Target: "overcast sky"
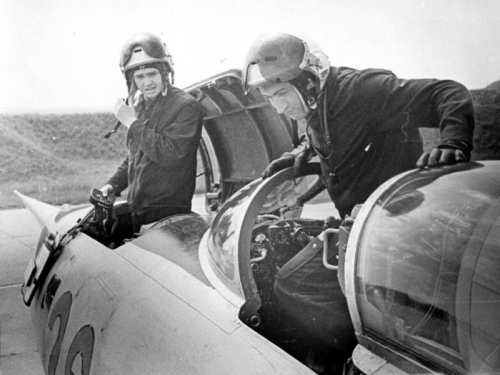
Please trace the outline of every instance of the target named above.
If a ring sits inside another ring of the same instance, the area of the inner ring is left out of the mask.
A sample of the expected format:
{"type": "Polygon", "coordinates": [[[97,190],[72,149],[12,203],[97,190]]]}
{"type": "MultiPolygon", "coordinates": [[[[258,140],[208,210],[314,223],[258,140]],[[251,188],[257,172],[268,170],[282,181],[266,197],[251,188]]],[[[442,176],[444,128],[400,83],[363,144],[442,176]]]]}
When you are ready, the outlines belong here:
{"type": "Polygon", "coordinates": [[[176,70],[176,86],[184,87],[230,68],[240,68],[248,47],[256,36],[269,31],[303,31],[313,36],[326,52],[333,66],[349,66],[355,68],[386,68],[403,78],[445,78],[460,81],[470,89],[482,88],[500,78],[500,0],[205,0],[0,0],[0,81],[3,87],[0,96],[0,112],[24,111],[35,112],[60,111],[71,112],[93,110],[111,111],[116,98],[126,96],[126,87],[118,65],[119,52],[124,41],[135,32],[148,31],[161,35],[173,56],[176,70]]]}

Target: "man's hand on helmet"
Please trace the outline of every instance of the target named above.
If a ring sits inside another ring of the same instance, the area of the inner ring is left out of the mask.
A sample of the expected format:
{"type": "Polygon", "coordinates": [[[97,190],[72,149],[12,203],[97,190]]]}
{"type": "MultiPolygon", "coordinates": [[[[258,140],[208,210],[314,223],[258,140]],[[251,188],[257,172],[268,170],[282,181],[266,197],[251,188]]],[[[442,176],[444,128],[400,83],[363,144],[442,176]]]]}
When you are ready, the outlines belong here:
{"type": "Polygon", "coordinates": [[[308,161],[307,152],[302,152],[294,157],[292,154],[288,153],[283,154],[281,157],[272,161],[261,175],[262,179],[270,177],[279,171],[293,166],[293,175],[298,176],[308,161]]]}

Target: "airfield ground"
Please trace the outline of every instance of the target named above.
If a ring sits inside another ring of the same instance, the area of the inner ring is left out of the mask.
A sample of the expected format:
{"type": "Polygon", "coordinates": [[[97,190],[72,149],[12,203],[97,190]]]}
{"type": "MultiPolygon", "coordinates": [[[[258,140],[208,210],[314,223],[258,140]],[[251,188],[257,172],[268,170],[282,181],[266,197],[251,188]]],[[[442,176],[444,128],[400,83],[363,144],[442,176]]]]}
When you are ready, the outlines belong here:
{"type": "MultiPolygon", "coordinates": [[[[21,286],[23,282],[24,273],[28,260],[32,257],[41,229],[35,220],[27,209],[13,209],[11,210],[0,210],[0,375],[43,375],[44,371],[37,349],[34,332],[30,316],[30,309],[24,305],[21,293],[21,286]]],[[[193,201],[193,211],[205,215],[204,196],[197,196],[193,201]]]]}
{"type": "Polygon", "coordinates": [[[0,375],[15,375],[19,374],[32,375],[40,375],[45,374],[37,350],[34,333],[30,317],[30,309],[23,304],[21,292],[21,285],[23,281],[23,276],[28,260],[32,255],[37,242],[40,228],[27,209],[0,210],[0,375]]]}

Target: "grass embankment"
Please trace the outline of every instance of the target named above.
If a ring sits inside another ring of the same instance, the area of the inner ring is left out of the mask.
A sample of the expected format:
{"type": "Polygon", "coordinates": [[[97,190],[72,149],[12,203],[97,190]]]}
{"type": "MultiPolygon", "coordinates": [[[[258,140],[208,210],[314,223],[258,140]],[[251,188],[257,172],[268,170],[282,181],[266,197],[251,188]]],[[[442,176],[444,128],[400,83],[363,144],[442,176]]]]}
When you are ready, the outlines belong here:
{"type": "MultiPolygon", "coordinates": [[[[113,173],[126,155],[126,130],[121,129],[109,139],[104,139],[103,135],[114,126],[116,120],[111,113],[94,113],[92,114],[46,115],[0,115],[0,209],[22,207],[22,201],[13,193],[15,189],[26,195],[54,205],[87,203],[91,187],[101,187],[113,173]]],[[[471,91],[475,107],[476,127],[474,137],[474,151],[472,155],[473,160],[500,159],[500,80],[484,89],[471,91]]],[[[429,130],[422,133],[424,140],[437,141],[435,130],[429,130]]],[[[203,178],[199,177],[197,189],[201,191],[203,178]]],[[[431,141],[424,146],[428,149],[433,146],[431,141]]]]}
{"type": "Polygon", "coordinates": [[[91,114],[58,115],[0,115],[0,209],[22,207],[22,203],[12,190],[17,190],[24,194],[51,204],[59,205],[64,203],[73,204],[87,202],[91,187],[101,187],[116,169],[126,155],[125,132],[122,131],[107,140],[102,137],[114,123],[112,114],[97,113],[91,114]]]}
{"type": "Polygon", "coordinates": [[[87,203],[92,187],[100,188],[115,171],[127,154],[126,143],[126,129],[121,129],[107,140],[102,137],[117,121],[111,113],[91,113],[93,114],[47,115],[0,115],[0,209],[23,207],[22,201],[12,192],[17,190],[26,195],[54,205],[87,203]]]}

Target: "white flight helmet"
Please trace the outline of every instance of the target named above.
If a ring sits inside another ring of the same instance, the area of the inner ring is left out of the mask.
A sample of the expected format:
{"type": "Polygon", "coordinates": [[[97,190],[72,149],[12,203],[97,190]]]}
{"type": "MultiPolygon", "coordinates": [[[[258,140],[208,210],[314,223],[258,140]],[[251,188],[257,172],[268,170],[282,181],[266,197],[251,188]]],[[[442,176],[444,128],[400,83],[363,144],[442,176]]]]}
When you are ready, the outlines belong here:
{"type": "Polygon", "coordinates": [[[132,82],[131,74],[136,68],[144,66],[150,66],[158,68],[166,80],[169,78],[174,84],[174,64],[171,55],[167,49],[166,45],[160,38],[153,34],[147,33],[139,33],[134,35],[127,40],[122,48],[120,55],[120,67],[127,80],[127,85],[130,89],[132,82]]]}
{"type": "Polygon", "coordinates": [[[248,94],[249,88],[262,86],[268,83],[277,83],[290,82],[297,88],[311,108],[315,108],[317,99],[324,87],[330,68],[330,63],[327,56],[317,44],[309,38],[302,38],[284,33],[268,33],[258,37],[250,48],[244,63],[242,74],[242,83],[244,92],[248,94]]]}

